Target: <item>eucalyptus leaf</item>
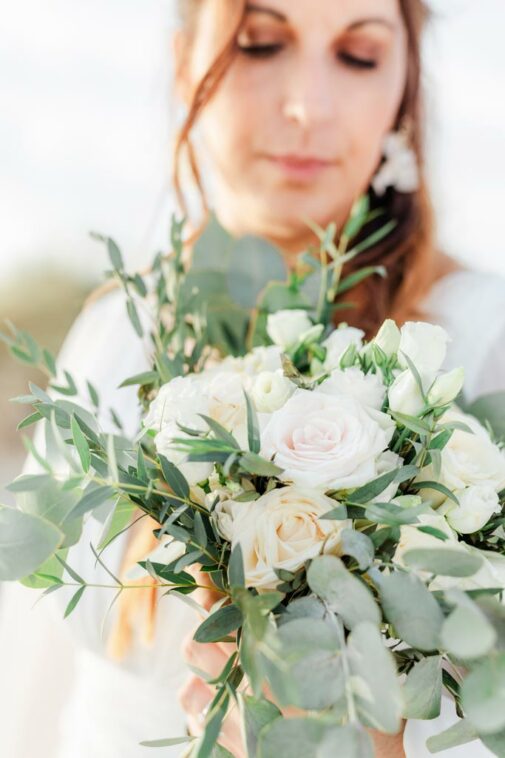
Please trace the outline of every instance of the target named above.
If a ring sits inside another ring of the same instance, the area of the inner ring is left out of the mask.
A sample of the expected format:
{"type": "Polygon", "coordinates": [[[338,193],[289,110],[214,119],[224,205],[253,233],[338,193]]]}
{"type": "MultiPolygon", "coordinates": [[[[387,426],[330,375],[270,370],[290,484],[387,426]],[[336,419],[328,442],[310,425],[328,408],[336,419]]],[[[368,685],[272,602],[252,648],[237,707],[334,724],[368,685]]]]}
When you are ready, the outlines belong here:
{"type": "Polygon", "coordinates": [[[205,619],[196,630],[193,639],[198,642],[202,643],[217,642],[239,628],[242,623],[242,613],[238,607],[234,605],[229,605],[220,608],[205,619]]]}
{"type": "Polygon", "coordinates": [[[0,581],[12,581],[21,579],[34,572],[58,549],[64,538],[63,532],[55,525],[42,517],[23,512],[15,508],[0,506],[0,581]]]}
{"type": "Polygon", "coordinates": [[[497,640],[497,635],[495,630],[484,614],[475,603],[468,600],[465,604],[458,605],[446,619],[443,625],[441,633],[441,642],[447,651],[458,659],[467,660],[476,659],[488,654],[493,648],[497,640]]]}
{"type": "Polygon", "coordinates": [[[340,551],[341,555],[347,555],[353,557],[358,563],[360,570],[365,571],[372,564],[375,553],[374,543],[364,534],[353,529],[344,529],[341,534],[340,545],[340,551]]]}
{"type": "Polygon", "coordinates": [[[483,559],[476,553],[471,553],[459,548],[437,547],[436,549],[428,548],[415,548],[407,550],[403,555],[403,560],[407,566],[432,573],[438,575],[460,577],[467,577],[472,576],[483,566],[483,559]]]}
{"type": "Polygon", "coordinates": [[[403,712],[403,716],[408,719],[434,719],[440,715],[442,690],[442,656],[436,655],[423,658],[417,662],[409,673],[403,687],[405,704],[403,712]]]}
{"type": "Polygon", "coordinates": [[[244,694],[239,694],[239,705],[244,725],[246,743],[248,754],[252,756],[256,755],[259,735],[263,728],[281,715],[279,708],[269,701],[263,698],[256,698],[250,695],[244,694]]]}
{"type": "Polygon", "coordinates": [[[419,578],[412,574],[397,571],[388,575],[374,573],[374,579],[378,589],[385,616],[393,625],[398,635],[408,644],[422,651],[430,651],[438,649],[440,642],[440,634],[444,618],[442,611],[436,600],[419,578]]]}
{"type": "Polygon", "coordinates": [[[461,719],[447,729],[440,733],[431,737],[427,740],[426,744],[430,752],[434,754],[440,752],[462,745],[477,739],[477,732],[470,722],[466,719],[461,719]]]}
{"type": "Polygon", "coordinates": [[[265,657],[264,666],[269,684],[277,702],[284,706],[293,705],[306,710],[322,710],[338,702],[345,692],[345,683],[341,649],[341,638],[335,625],[323,620],[311,618],[299,618],[284,624],[278,628],[277,633],[279,648],[282,652],[282,668],[265,657]]]}
{"type": "Polygon", "coordinates": [[[478,732],[484,734],[491,734],[500,731],[505,728],[505,653],[490,655],[475,666],[464,680],[461,689],[462,706],[467,717],[478,732]]]}
{"type": "Polygon", "coordinates": [[[393,656],[384,644],[378,627],[366,620],[356,625],[349,636],[347,647],[347,655],[352,675],[352,693],[362,723],[390,734],[396,734],[400,728],[403,705],[402,693],[393,656]]]}
{"type": "Polygon", "coordinates": [[[316,557],[311,563],[307,573],[307,581],[312,591],[324,601],[332,611],[340,615],[347,629],[352,629],[357,624],[365,620],[377,625],[381,623],[381,615],[379,609],[371,592],[363,582],[346,569],[345,565],[338,557],[330,555],[316,557]]]}

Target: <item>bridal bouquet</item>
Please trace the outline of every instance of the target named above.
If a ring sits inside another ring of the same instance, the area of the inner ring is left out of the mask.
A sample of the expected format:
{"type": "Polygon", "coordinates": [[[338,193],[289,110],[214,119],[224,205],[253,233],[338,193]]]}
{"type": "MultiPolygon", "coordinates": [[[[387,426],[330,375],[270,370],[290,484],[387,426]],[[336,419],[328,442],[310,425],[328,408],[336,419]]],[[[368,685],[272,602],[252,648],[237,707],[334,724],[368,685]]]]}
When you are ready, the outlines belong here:
{"type": "Polygon", "coordinates": [[[77,588],[65,614],[73,610],[88,585],[65,561],[67,548],[79,540],[83,521],[99,508],[106,511],[103,538],[95,555],[98,561],[137,507],[157,520],[160,547],[138,567],[187,603],[199,585],[189,567],[198,566],[219,596],[194,635],[198,642],[234,641],[237,649],[213,684],[216,688],[201,737],[173,736],[142,744],[157,747],[189,742],[192,757],[231,755],[217,741],[231,702],[238,702],[249,757],[374,756],[368,727],[392,734],[399,731],[402,718],[433,719],[439,714],[443,687],[455,699],[458,719],[451,728],[427,741],[432,753],[478,738],[497,756],[505,753],[505,515],[505,454],[492,400],[504,403],[503,397],[482,399],[469,408],[463,399],[463,370],[442,371],[449,337],[439,325],[386,321],[372,341],[346,323],[335,326],[339,297],[367,276],[384,272],[366,268],[342,277],[343,266],[389,231],[390,225],[363,235],[376,216],[361,198],[335,246],[335,227],[315,228],[321,247],[304,254],[301,268],[288,276],[276,251],[258,238],[231,239],[213,218],[195,248],[191,268],[182,266],[182,222],[172,221],[172,256],[155,258],[151,282],[126,274],[117,245],[106,238],[114,276],[125,288],[128,314],[140,337],[145,331],[137,310],[144,304],[152,318],[153,371],[125,379],[124,385],[137,385],[144,413],[137,438],[103,434],[94,418],[100,391],[88,383],[88,407],[68,398],[77,394],[76,381],[66,371],[62,378],[52,357],[22,331],[5,338],[15,355],[49,372],[51,394],[31,384],[31,394],[17,399],[34,407],[22,428],[43,418],[67,466],[63,472],[32,447],[43,473],[17,478],[8,488],[20,494],[17,506],[0,508],[0,579],[19,580],[53,593],[73,578],[77,588]]]}

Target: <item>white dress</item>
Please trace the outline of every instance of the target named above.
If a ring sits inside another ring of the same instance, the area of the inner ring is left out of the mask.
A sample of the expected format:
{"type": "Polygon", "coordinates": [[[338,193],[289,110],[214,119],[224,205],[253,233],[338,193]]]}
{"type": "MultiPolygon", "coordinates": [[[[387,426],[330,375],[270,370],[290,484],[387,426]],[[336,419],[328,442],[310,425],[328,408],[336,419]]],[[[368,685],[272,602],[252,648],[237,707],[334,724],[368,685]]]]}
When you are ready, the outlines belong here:
{"type": "MultiPolygon", "coordinates": [[[[195,611],[176,597],[164,596],[159,603],[155,643],[150,649],[137,644],[125,662],[118,664],[107,659],[100,633],[101,623],[114,594],[112,590],[87,589],[75,611],[63,621],[63,609],[73,590],[67,587],[42,600],[32,609],[39,593],[12,582],[0,586],[0,757],[10,758],[143,758],[149,750],[137,744],[142,740],[185,735],[185,718],[177,699],[177,691],[189,674],[180,651],[181,640],[199,620],[195,611]]],[[[464,365],[468,397],[505,389],[505,279],[485,273],[459,271],[447,275],[434,286],[426,302],[430,320],[445,327],[452,337],[445,367],[464,365]]],[[[147,341],[139,341],[126,318],[124,295],[115,290],[82,311],[67,336],[58,361],[76,377],[88,378],[99,388],[104,408],[111,405],[127,423],[127,432],[135,433],[139,414],[135,388],[116,389],[122,379],[149,368],[147,341]]],[[[452,702],[444,696],[441,717],[428,722],[412,720],[406,724],[404,743],[407,758],[428,758],[425,739],[451,725],[456,719],[452,702]]],[[[103,525],[93,517],[86,524],[86,538],[69,551],[68,563],[89,581],[110,584],[110,577],[95,563],[88,542],[98,543],[103,525]]],[[[118,570],[127,537],[127,531],[104,552],[104,561],[114,572],[118,570]]],[[[474,742],[444,753],[451,758],[476,758],[492,754],[474,742]]],[[[165,757],[180,756],[184,745],[162,749],[165,757]]],[[[107,414],[99,418],[102,428],[113,431],[107,414]]],[[[33,470],[33,461],[27,460],[24,471],[33,470]]],[[[35,436],[39,446],[43,443],[40,433],[35,436]]]]}

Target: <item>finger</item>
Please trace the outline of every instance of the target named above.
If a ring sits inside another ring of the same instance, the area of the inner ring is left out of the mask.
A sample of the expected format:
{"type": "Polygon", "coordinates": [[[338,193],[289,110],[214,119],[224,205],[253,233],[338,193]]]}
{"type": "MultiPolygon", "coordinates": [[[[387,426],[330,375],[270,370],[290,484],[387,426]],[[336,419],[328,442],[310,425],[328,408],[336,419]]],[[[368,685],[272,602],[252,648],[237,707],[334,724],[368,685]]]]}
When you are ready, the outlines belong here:
{"type": "Polygon", "coordinates": [[[212,678],[219,676],[230,656],[215,643],[204,643],[196,642],[192,637],[192,633],[185,635],[182,645],[182,652],[184,657],[188,664],[206,673],[212,678]]]}
{"type": "Polygon", "coordinates": [[[192,592],[194,598],[205,610],[210,611],[212,607],[218,600],[222,600],[223,594],[217,588],[213,589],[214,585],[211,576],[208,572],[202,572],[200,569],[201,564],[194,564],[186,568],[186,571],[192,575],[198,585],[203,585],[192,592]]]}
{"type": "Polygon", "coordinates": [[[179,690],[177,694],[178,699],[181,706],[186,713],[188,727],[191,734],[197,736],[202,733],[204,726],[204,719],[203,708],[209,706],[214,696],[214,694],[201,678],[194,675],[192,675],[179,690]]]}

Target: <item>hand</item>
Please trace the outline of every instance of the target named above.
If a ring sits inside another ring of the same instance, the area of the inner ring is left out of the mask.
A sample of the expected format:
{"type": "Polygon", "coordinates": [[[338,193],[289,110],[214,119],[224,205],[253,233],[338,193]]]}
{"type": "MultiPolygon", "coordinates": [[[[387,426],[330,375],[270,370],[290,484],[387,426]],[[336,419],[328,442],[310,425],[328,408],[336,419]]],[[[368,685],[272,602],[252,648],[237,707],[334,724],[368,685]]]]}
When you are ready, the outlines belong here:
{"type": "MultiPolygon", "coordinates": [[[[235,643],[199,643],[193,640],[194,629],[183,642],[183,655],[189,664],[209,674],[211,678],[217,677],[236,648],[235,643]]],[[[201,677],[193,674],[179,691],[179,701],[188,715],[188,724],[190,732],[196,736],[203,732],[202,710],[209,705],[215,694],[215,687],[206,683],[201,677]]],[[[222,725],[221,733],[218,742],[237,758],[247,758],[247,754],[243,741],[241,726],[241,719],[236,702],[232,701],[222,725]]],[[[388,735],[373,729],[367,729],[373,741],[376,758],[406,758],[403,746],[403,732],[406,721],[402,721],[401,731],[394,735],[388,735]]],[[[194,594],[196,600],[208,611],[221,595],[217,592],[199,589],[194,594]]],[[[209,585],[209,576],[199,571],[196,567],[191,567],[191,572],[199,584],[209,585]]],[[[281,709],[286,717],[303,715],[303,711],[295,707],[281,709]]],[[[270,690],[266,685],[264,690],[266,698],[273,700],[270,690]]],[[[247,683],[244,679],[244,687],[247,691],[247,683]]]]}
{"type": "MultiPolygon", "coordinates": [[[[235,643],[201,643],[194,641],[193,636],[199,622],[183,641],[182,652],[187,663],[214,678],[218,676],[231,656],[236,650],[235,643]]],[[[203,733],[203,709],[210,704],[216,692],[216,687],[209,684],[196,674],[192,674],[178,692],[178,698],[182,708],[187,712],[188,727],[191,734],[197,736],[203,733]]],[[[218,742],[237,758],[247,758],[247,753],[244,746],[241,731],[241,719],[236,702],[232,700],[222,725],[218,742]]],[[[215,602],[223,596],[217,591],[198,588],[193,594],[194,599],[206,610],[210,610],[215,602]]],[[[208,574],[201,572],[197,566],[192,566],[187,570],[193,575],[198,584],[207,586],[211,583],[208,574]]]]}

